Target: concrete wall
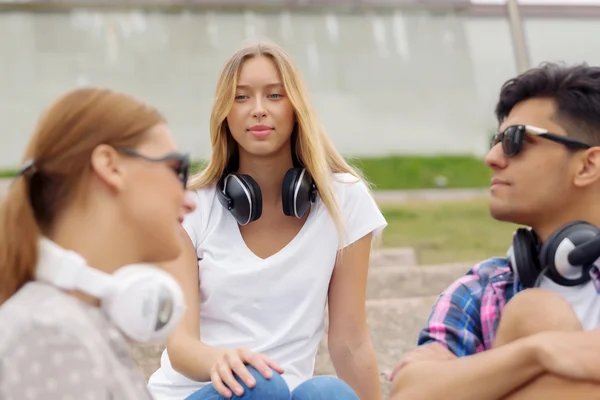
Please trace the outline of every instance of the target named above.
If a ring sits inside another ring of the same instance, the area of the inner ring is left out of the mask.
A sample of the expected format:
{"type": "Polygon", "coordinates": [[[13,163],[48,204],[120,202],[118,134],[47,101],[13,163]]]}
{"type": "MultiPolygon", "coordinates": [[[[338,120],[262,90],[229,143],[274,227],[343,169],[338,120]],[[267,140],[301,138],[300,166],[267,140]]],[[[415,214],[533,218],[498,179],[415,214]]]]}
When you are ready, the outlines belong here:
{"type": "MultiPolygon", "coordinates": [[[[79,85],[103,85],[130,92],[158,106],[167,115],[181,145],[198,158],[209,155],[208,119],[217,75],[226,58],[248,37],[266,36],[280,43],[293,55],[304,75],[321,118],[333,139],[346,155],[377,155],[393,153],[462,153],[483,154],[495,125],[492,112],[499,86],[516,71],[508,23],[500,16],[476,17],[456,13],[393,9],[380,11],[247,12],[211,11],[182,12],[85,10],[44,13],[17,11],[0,13],[0,168],[17,165],[40,112],[57,95],[79,85]]],[[[597,64],[600,54],[600,26],[596,20],[546,18],[528,20],[525,26],[533,64],[545,60],[586,61],[597,64]]]]}

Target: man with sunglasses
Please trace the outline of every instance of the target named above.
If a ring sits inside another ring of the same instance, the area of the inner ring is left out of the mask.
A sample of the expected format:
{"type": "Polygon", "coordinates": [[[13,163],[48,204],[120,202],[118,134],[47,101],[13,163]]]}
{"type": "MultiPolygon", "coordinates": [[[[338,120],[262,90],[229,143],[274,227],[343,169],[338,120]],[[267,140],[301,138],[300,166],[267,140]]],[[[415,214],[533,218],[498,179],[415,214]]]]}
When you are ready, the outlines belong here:
{"type": "MultiPolygon", "coordinates": [[[[426,325],[419,334],[418,347],[402,359],[392,374],[392,399],[533,399],[600,398],[600,291],[600,269],[593,265],[586,283],[567,286],[558,284],[542,272],[532,284],[526,284],[514,257],[491,258],[476,265],[442,293],[434,305],[426,325]]],[[[492,169],[490,213],[495,219],[528,227],[536,239],[529,247],[532,265],[542,259],[537,257],[540,246],[560,228],[573,221],[584,221],[600,227],[600,68],[583,65],[568,67],[555,64],[545,64],[507,81],[502,87],[496,109],[499,126],[484,162],[492,169]]]]}

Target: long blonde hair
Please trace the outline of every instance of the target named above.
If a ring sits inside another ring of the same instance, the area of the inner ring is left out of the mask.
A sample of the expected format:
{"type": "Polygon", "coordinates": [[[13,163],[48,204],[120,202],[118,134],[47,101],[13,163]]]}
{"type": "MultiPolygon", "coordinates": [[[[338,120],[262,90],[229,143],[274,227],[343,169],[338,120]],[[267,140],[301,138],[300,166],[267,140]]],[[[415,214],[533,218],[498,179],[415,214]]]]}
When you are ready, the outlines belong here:
{"type": "Polygon", "coordinates": [[[297,123],[297,132],[293,146],[295,153],[312,177],[318,189],[319,195],[334,220],[342,241],[345,231],[345,225],[334,194],[332,179],[332,173],[348,173],[366,182],[363,176],[346,162],[336,149],[317,118],[308,97],[308,92],[302,79],[290,56],[280,46],[265,40],[248,44],[240,49],[225,63],[218,80],[210,121],[212,155],[206,168],[191,178],[189,188],[193,190],[215,184],[223,174],[231,159],[236,154],[237,145],[228,129],[225,120],[231,109],[233,103],[240,69],[245,60],[259,56],[264,56],[273,60],[281,75],[286,93],[294,109],[297,123]]]}

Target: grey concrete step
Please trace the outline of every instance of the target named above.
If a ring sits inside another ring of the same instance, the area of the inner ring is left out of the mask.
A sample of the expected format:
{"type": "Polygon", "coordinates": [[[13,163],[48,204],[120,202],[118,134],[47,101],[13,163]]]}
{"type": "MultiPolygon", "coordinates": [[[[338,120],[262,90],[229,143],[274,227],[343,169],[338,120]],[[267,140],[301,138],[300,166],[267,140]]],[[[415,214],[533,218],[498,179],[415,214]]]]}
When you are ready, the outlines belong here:
{"type": "Polygon", "coordinates": [[[397,267],[396,265],[375,267],[370,269],[368,278],[367,293],[367,299],[387,299],[413,297],[437,295],[447,288],[450,284],[463,275],[475,264],[468,262],[466,263],[457,263],[429,266],[423,266],[397,267]]]}
{"type": "Polygon", "coordinates": [[[393,190],[389,191],[379,190],[375,190],[373,194],[378,204],[383,205],[393,205],[410,201],[461,201],[477,199],[484,199],[489,198],[490,194],[489,188],[468,188],[460,189],[441,188],[437,189],[425,189],[403,190],[393,190]]]}
{"type": "MultiPolygon", "coordinates": [[[[371,337],[375,351],[380,374],[380,383],[385,399],[390,389],[390,383],[388,379],[389,374],[402,357],[406,353],[415,347],[418,334],[424,325],[437,296],[421,297],[395,299],[380,299],[367,301],[367,321],[371,333],[371,337]]],[[[335,371],[327,349],[327,338],[325,334],[319,346],[315,368],[315,375],[335,375],[335,371]]]]}
{"type": "MultiPolygon", "coordinates": [[[[429,314],[431,306],[438,296],[394,299],[376,299],[367,301],[367,317],[380,371],[380,382],[384,394],[388,394],[389,386],[387,376],[404,354],[414,348],[419,330],[422,328],[429,314]]],[[[133,345],[131,348],[133,356],[147,378],[159,367],[160,355],[164,346],[141,346],[133,345]]],[[[327,350],[327,339],[325,334],[320,344],[315,367],[315,375],[334,375],[335,372],[327,350]]]]}
{"type": "Polygon", "coordinates": [[[398,247],[394,248],[382,248],[372,251],[370,267],[393,266],[401,267],[418,265],[418,262],[416,254],[413,248],[409,247],[398,247]]]}

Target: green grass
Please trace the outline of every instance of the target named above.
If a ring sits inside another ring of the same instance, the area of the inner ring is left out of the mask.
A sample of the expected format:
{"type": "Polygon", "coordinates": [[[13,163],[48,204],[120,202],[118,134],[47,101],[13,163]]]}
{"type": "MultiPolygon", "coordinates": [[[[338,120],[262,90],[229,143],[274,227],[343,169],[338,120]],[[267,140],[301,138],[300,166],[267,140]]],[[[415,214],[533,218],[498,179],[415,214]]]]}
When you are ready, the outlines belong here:
{"type": "Polygon", "coordinates": [[[15,176],[16,172],[16,170],[0,170],[0,178],[11,178],[15,176]]]}
{"type": "Polygon", "coordinates": [[[487,200],[475,200],[473,201],[439,202],[413,202],[395,206],[382,208],[389,225],[383,233],[383,246],[390,247],[413,247],[416,252],[419,264],[433,264],[466,261],[476,261],[485,259],[492,256],[504,256],[512,239],[512,233],[519,226],[494,220],[489,214],[487,200]]]}
{"type": "Polygon", "coordinates": [[[481,159],[470,156],[434,156],[430,157],[418,156],[391,156],[382,158],[364,158],[350,159],[351,163],[361,169],[365,175],[375,186],[375,190],[412,189],[419,189],[440,187],[435,181],[439,179],[447,182],[441,187],[454,188],[472,188],[489,186],[491,171],[481,159]]]}
{"type": "MultiPolygon", "coordinates": [[[[363,172],[365,176],[374,186],[374,190],[387,190],[418,189],[444,187],[451,188],[469,188],[488,187],[491,176],[491,171],[480,158],[469,156],[411,156],[396,155],[392,156],[367,158],[361,157],[352,157],[347,160],[363,172]],[[437,184],[435,180],[446,180],[445,186],[437,184]]],[[[194,162],[192,170],[195,172],[201,169],[202,162],[194,162]]]]}
{"type": "MultiPolygon", "coordinates": [[[[484,165],[483,160],[470,156],[407,156],[397,155],[393,156],[372,158],[349,158],[349,162],[361,170],[373,185],[375,190],[388,190],[417,189],[443,187],[452,188],[465,188],[488,187],[491,175],[491,171],[484,165]],[[445,180],[445,185],[438,184],[445,180]]],[[[0,171],[0,178],[14,176],[15,170],[0,171]]],[[[195,161],[191,171],[196,172],[202,167],[202,161],[195,161]]]]}

